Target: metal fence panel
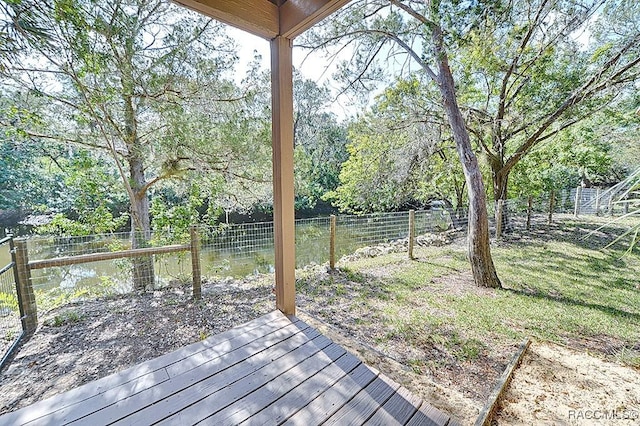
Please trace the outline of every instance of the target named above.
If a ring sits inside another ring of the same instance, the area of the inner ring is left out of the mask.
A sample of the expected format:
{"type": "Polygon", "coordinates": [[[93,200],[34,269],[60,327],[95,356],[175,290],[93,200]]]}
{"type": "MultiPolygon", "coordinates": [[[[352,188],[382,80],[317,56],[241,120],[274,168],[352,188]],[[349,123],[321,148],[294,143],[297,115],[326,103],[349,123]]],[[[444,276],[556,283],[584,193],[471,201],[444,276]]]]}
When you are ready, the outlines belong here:
{"type": "MultiPolygon", "coordinates": [[[[22,328],[20,311],[18,303],[17,285],[15,279],[13,261],[0,266],[0,354],[1,358],[0,365],[1,369],[22,336],[22,328]]],[[[0,250],[8,252],[11,248],[11,237],[0,239],[0,250]]]]}

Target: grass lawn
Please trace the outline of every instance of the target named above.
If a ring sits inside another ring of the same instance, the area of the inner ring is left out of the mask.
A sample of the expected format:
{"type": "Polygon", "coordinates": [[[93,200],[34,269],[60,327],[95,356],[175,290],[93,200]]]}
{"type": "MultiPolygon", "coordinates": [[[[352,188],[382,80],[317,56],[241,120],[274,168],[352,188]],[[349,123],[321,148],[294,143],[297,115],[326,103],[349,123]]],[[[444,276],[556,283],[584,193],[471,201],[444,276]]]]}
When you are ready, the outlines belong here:
{"type": "Polygon", "coordinates": [[[527,336],[554,341],[640,368],[640,252],[637,247],[633,252],[625,254],[627,246],[622,242],[603,248],[627,228],[621,225],[606,227],[584,238],[607,219],[593,218],[576,220],[565,215],[552,226],[535,222],[531,232],[517,231],[491,246],[494,259],[504,289],[482,289],[474,286],[466,256],[464,241],[444,247],[422,247],[417,250],[417,260],[409,261],[404,253],[340,262],[338,271],[330,273],[309,269],[298,275],[301,308],[338,327],[347,334],[370,345],[419,373],[429,375],[438,383],[455,388],[473,400],[484,401],[518,344],[527,336]]]}

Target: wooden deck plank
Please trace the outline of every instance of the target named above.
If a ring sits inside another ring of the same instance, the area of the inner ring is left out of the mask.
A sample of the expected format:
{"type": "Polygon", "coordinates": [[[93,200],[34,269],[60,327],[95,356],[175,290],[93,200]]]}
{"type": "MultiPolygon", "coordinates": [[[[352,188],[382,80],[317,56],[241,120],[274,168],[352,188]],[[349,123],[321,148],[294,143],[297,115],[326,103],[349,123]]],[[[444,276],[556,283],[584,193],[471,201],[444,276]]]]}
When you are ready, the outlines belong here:
{"type": "Polygon", "coordinates": [[[228,353],[220,353],[218,357],[174,377],[170,380],[152,387],[132,396],[124,396],[120,399],[81,419],[83,423],[106,424],[119,420],[175,393],[190,388],[202,388],[208,386],[208,383],[216,380],[213,376],[235,365],[242,364],[244,368],[251,368],[251,363],[243,363],[249,358],[267,350],[294,335],[293,333],[300,334],[299,329],[292,324],[253,341],[238,348],[230,348],[228,353]]]}
{"type": "Polygon", "coordinates": [[[400,387],[387,401],[384,405],[382,405],[370,419],[366,421],[365,425],[372,426],[403,425],[416,413],[422,402],[420,398],[414,395],[406,388],[400,387]]]}
{"type": "Polygon", "coordinates": [[[64,424],[74,420],[88,415],[115,401],[119,400],[124,396],[132,396],[144,391],[151,387],[169,380],[165,370],[161,369],[140,377],[135,380],[114,388],[90,398],[86,399],[79,403],[67,406],[59,410],[55,410],[27,423],[28,426],[60,424],[64,424]]]}
{"type": "Polygon", "coordinates": [[[285,422],[284,425],[291,426],[297,425],[304,426],[315,424],[319,424],[323,422],[332,415],[361,390],[374,380],[379,374],[362,363],[358,367],[335,383],[332,387],[321,394],[301,410],[296,413],[285,422]]]}
{"type": "MultiPolygon", "coordinates": [[[[310,350],[316,350],[307,336],[297,333],[284,344],[277,345],[270,349],[248,359],[246,364],[238,364],[193,387],[185,389],[144,408],[123,419],[121,424],[148,424],[163,420],[167,423],[177,412],[181,419],[188,416],[179,413],[183,408],[188,413],[212,400],[220,404],[220,395],[227,395],[225,388],[242,379],[261,377],[266,370],[288,361],[289,354],[292,358],[299,357],[306,358],[310,350]],[[292,354],[291,348],[296,348],[296,353],[292,354]]],[[[208,411],[215,404],[207,407],[208,411]]],[[[319,332],[316,337],[320,337],[319,332]]]]}
{"type": "Polygon", "coordinates": [[[96,381],[0,417],[0,424],[56,425],[61,424],[157,424],[191,425],[199,422],[206,425],[247,425],[278,424],[307,426],[317,424],[418,425],[451,426],[459,424],[444,413],[425,403],[398,384],[369,367],[308,325],[294,316],[287,317],[276,311],[228,331],[96,381]]]}
{"type": "MultiPolygon", "coordinates": [[[[304,382],[332,363],[334,359],[344,354],[345,350],[333,342],[331,345],[282,374],[269,381],[233,404],[229,410],[225,410],[207,419],[207,423],[212,425],[227,424],[239,425],[274,402],[278,403],[283,396],[290,391],[292,386],[304,382]]],[[[264,424],[255,421],[253,424],[264,424]]]]}
{"type": "Polygon", "coordinates": [[[262,424],[279,424],[283,422],[288,418],[307,405],[320,394],[329,388],[339,380],[361,364],[359,360],[346,352],[337,352],[334,354],[328,354],[331,359],[330,363],[306,380],[300,383],[291,383],[284,393],[282,397],[273,401],[267,406],[244,421],[241,425],[262,424]],[[336,354],[341,356],[336,358],[336,354]]]}
{"type": "MultiPolygon", "coordinates": [[[[300,327],[293,327],[292,322],[283,316],[269,323],[255,328],[245,331],[240,335],[233,338],[208,347],[179,361],[166,366],[166,371],[171,378],[185,373],[224,354],[241,347],[254,341],[277,332],[286,327],[294,331],[300,330],[300,327]]],[[[303,329],[309,328],[305,326],[303,329]]]]}
{"type": "Polygon", "coordinates": [[[411,419],[405,424],[408,426],[447,426],[450,420],[449,416],[436,408],[424,402],[423,403],[411,419]]]}
{"type": "Polygon", "coordinates": [[[384,376],[380,375],[352,399],[348,402],[326,421],[324,424],[329,425],[343,425],[348,424],[361,425],[379,409],[393,394],[400,386],[384,376]]]}
{"type": "Polygon", "coordinates": [[[186,425],[193,424],[204,420],[204,424],[211,424],[210,416],[223,410],[245,395],[248,388],[256,387],[292,368],[301,362],[328,346],[332,342],[320,335],[318,338],[303,344],[295,348],[286,348],[291,351],[285,356],[268,363],[264,368],[244,377],[230,386],[224,388],[219,392],[211,393],[200,399],[175,415],[164,419],[160,424],[167,425],[186,425]]]}
{"type": "Polygon", "coordinates": [[[151,386],[152,382],[147,381],[148,375],[169,365],[218,344],[238,337],[255,328],[266,326],[275,329],[283,327],[287,324],[286,318],[280,311],[274,311],[245,324],[238,326],[199,342],[188,345],[175,351],[133,366],[122,371],[102,378],[38,402],[19,410],[0,416],[0,422],[8,424],[24,424],[70,406],[79,404],[86,400],[131,382],[144,382],[151,386]],[[141,381],[137,379],[147,377],[141,381]]]}

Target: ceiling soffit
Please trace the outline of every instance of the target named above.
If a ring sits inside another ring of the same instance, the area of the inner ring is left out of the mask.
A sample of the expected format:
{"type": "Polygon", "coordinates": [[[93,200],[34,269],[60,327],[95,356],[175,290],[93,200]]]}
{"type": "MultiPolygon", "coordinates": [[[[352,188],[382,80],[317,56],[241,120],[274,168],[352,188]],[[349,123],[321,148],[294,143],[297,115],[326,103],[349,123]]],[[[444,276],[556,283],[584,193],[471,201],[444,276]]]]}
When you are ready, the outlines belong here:
{"type": "Polygon", "coordinates": [[[343,6],[351,0],[173,0],[177,3],[235,27],[269,40],[281,35],[292,39],[311,27],[343,6]]]}

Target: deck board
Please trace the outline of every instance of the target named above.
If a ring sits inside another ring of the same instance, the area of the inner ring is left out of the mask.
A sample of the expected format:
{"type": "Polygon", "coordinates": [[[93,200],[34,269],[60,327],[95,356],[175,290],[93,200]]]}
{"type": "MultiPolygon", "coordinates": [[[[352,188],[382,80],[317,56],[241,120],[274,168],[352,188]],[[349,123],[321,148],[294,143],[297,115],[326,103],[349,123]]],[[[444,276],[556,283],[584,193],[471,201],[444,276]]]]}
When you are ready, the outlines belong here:
{"type": "Polygon", "coordinates": [[[162,424],[168,424],[183,425],[194,424],[224,409],[243,396],[246,388],[250,386],[257,386],[272,377],[276,377],[282,373],[311,355],[329,345],[330,341],[319,336],[318,338],[300,345],[287,353],[287,356],[282,356],[276,359],[270,357],[266,357],[264,368],[255,371],[225,386],[203,395],[197,395],[198,399],[197,404],[183,405],[181,410],[170,417],[166,417],[162,424]],[[318,339],[318,343],[313,342],[318,339]]]}
{"type": "MultiPolygon", "coordinates": [[[[175,376],[169,381],[160,384],[135,395],[123,399],[83,419],[83,421],[95,424],[105,424],[122,420],[126,424],[137,424],[132,420],[140,416],[127,418],[132,414],[153,406],[149,411],[153,412],[155,417],[165,405],[159,405],[159,401],[164,401],[169,397],[182,391],[187,394],[198,395],[213,386],[224,384],[240,375],[246,375],[270,361],[269,355],[275,356],[270,349],[276,352],[282,350],[279,344],[291,338],[291,333],[298,328],[290,325],[253,341],[249,344],[235,349],[199,366],[195,368],[188,364],[186,373],[175,376]]],[[[142,418],[139,424],[149,424],[148,419],[142,418]]]]}
{"type": "Polygon", "coordinates": [[[408,426],[448,426],[450,423],[450,418],[446,414],[432,406],[423,403],[413,417],[405,424],[408,426]]]}
{"type": "Polygon", "coordinates": [[[419,425],[437,425],[458,424],[444,413],[423,402],[409,391],[363,363],[344,349],[296,317],[287,317],[276,311],[243,325],[151,360],[0,417],[0,424],[23,425],[99,425],[103,424],[142,425],[154,424],[175,425],[189,425],[198,423],[206,425],[250,425],[277,424],[310,426],[318,424],[419,425]]]}
{"type": "Polygon", "coordinates": [[[313,376],[296,387],[291,389],[281,398],[277,401],[272,402],[269,406],[253,415],[242,424],[265,424],[274,423],[278,424],[282,423],[294,414],[305,407],[319,395],[323,393],[338,381],[353,371],[361,362],[349,353],[345,352],[338,358],[334,360],[328,365],[313,376]]]}
{"type": "MultiPolygon", "coordinates": [[[[161,370],[160,376],[166,374],[165,367],[194,355],[213,346],[221,344],[241,336],[246,332],[267,325],[269,329],[276,330],[290,324],[282,315],[274,311],[247,324],[247,329],[234,328],[199,342],[186,346],[175,351],[133,366],[118,373],[107,376],[31,405],[28,410],[24,409],[3,415],[0,419],[7,424],[27,424],[43,417],[50,416],[55,412],[59,412],[69,407],[85,404],[87,400],[97,397],[113,389],[117,389],[128,383],[138,381],[142,378],[161,370]]],[[[41,424],[60,422],[51,416],[48,420],[42,419],[41,424]]],[[[143,379],[149,387],[156,382],[143,379]]]]}
{"type": "Polygon", "coordinates": [[[371,383],[361,390],[358,394],[327,420],[324,424],[329,425],[364,424],[394,393],[400,386],[400,385],[379,374],[371,383]]]}
{"type": "Polygon", "coordinates": [[[341,406],[355,396],[359,391],[370,383],[377,377],[378,373],[369,368],[365,364],[361,364],[349,374],[340,379],[330,388],[321,394],[302,409],[289,418],[284,424],[285,426],[318,424],[323,422],[341,408],[341,406]]]}
{"type": "Polygon", "coordinates": [[[371,418],[366,421],[365,425],[370,426],[382,426],[403,425],[408,422],[418,409],[422,402],[422,400],[416,396],[411,394],[406,388],[400,387],[375,413],[371,418]]]}
{"type": "MultiPolygon", "coordinates": [[[[218,372],[243,362],[246,358],[279,343],[283,340],[290,338],[293,331],[300,330],[296,326],[290,323],[284,327],[277,329],[282,323],[262,331],[271,333],[258,337],[259,335],[248,333],[212,346],[207,346],[211,357],[208,362],[201,363],[196,367],[190,356],[184,358],[183,362],[177,364],[185,366],[185,374],[175,375],[170,380],[154,383],[147,383],[146,389],[134,394],[119,393],[111,399],[105,399],[103,394],[94,397],[102,402],[94,406],[94,410],[87,412],[87,400],[63,410],[59,410],[42,419],[42,424],[64,424],[79,420],[85,423],[104,424],[116,421],[129,413],[133,413],[167,396],[189,387],[200,386],[218,372]]],[[[169,366],[176,364],[172,361],[169,366]]],[[[162,368],[166,375],[166,368],[162,368]]]]}

